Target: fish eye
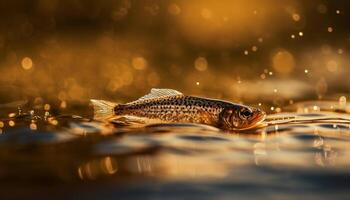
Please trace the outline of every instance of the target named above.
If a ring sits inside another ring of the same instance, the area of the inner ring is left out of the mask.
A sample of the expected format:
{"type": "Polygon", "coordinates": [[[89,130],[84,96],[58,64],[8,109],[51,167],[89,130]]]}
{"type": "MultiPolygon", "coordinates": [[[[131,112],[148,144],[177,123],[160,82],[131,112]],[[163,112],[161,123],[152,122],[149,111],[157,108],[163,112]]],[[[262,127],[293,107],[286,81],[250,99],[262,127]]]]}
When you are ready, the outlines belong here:
{"type": "Polygon", "coordinates": [[[240,114],[243,118],[247,118],[251,116],[252,112],[249,110],[247,109],[245,109],[241,111],[240,114]]]}

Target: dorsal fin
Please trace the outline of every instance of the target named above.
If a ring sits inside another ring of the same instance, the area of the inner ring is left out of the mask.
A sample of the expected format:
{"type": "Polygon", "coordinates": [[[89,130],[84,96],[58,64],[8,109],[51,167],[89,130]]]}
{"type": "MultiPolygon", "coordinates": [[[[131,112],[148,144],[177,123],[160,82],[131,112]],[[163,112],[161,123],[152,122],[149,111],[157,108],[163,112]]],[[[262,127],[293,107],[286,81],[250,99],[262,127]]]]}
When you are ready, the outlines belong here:
{"type": "Polygon", "coordinates": [[[152,99],[166,97],[175,96],[184,95],[180,92],[172,89],[164,89],[152,88],[150,92],[144,96],[143,96],[135,101],[129,103],[133,103],[141,101],[148,100],[152,99]]]}

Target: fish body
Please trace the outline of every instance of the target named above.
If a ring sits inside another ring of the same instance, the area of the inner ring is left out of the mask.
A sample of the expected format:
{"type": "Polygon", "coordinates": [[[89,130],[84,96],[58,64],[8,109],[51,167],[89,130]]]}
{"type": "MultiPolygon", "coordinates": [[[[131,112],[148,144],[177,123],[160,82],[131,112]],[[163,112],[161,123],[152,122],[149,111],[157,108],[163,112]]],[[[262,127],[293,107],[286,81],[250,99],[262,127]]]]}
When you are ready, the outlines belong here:
{"type": "Polygon", "coordinates": [[[220,100],[185,95],[175,90],[167,89],[152,89],[150,93],[133,102],[122,104],[116,104],[101,100],[91,100],[94,107],[95,114],[95,118],[99,119],[114,116],[122,116],[126,115],[130,116],[139,117],[167,122],[197,123],[210,125],[225,129],[238,130],[251,128],[255,126],[265,118],[265,113],[259,109],[247,106],[220,100]]]}

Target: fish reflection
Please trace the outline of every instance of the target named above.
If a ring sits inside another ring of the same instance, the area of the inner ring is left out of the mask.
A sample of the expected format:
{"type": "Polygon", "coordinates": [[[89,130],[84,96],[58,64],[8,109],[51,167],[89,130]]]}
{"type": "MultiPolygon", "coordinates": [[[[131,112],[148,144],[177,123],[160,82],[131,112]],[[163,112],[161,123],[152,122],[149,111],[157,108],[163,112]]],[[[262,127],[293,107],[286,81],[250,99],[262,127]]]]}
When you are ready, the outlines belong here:
{"type": "Polygon", "coordinates": [[[265,157],[266,160],[267,153],[266,148],[266,144],[261,142],[259,142],[254,144],[254,160],[256,165],[260,165],[260,164],[265,157]]]}
{"type": "Polygon", "coordinates": [[[316,152],[315,155],[315,163],[320,166],[322,167],[331,166],[335,166],[337,158],[338,153],[332,149],[330,145],[325,145],[321,150],[320,152],[316,152]]]}
{"type": "Polygon", "coordinates": [[[107,156],[100,159],[93,160],[83,164],[78,167],[78,175],[80,179],[85,180],[94,180],[98,178],[110,175],[117,173],[118,169],[118,165],[117,161],[113,157],[107,156]]]}
{"type": "Polygon", "coordinates": [[[190,156],[178,155],[167,153],[162,153],[162,154],[155,156],[146,155],[132,156],[127,157],[127,159],[123,159],[116,157],[112,157],[108,156],[92,160],[80,165],[77,170],[78,177],[82,180],[89,180],[91,181],[112,176],[126,176],[124,175],[133,176],[154,176],[156,177],[181,179],[189,177],[203,178],[216,177],[224,177],[228,175],[230,170],[228,163],[212,160],[208,157],[195,158],[190,156]]]}
{"type": "Polygon", "coordinates": [[[337,158],[338,152],[332,149],[331,145],[326,143],[324,138],[320,135],[318,129],[315,129],[314,134],[318,136],[314,141],[313,143],[313,147],[318,150],[315,154],[315,163],[320,166],[323,167],[330,166],[334,166],[337,158]]]}
{"type": "Polygon", "coordinates": [[[216,177],[224,177],[228,175],[230,170],[228,163],[215,161],[206,156],[196,158],[191,156],[171,154],[172,153],[163,153],[155,157],[147,156],[139,156],[128,159],[128,163],[129,171],[135,174],[140,174],[149,175],[166,178],[170,178],[181,179],[191,177],[201,178],[216,177]]]}

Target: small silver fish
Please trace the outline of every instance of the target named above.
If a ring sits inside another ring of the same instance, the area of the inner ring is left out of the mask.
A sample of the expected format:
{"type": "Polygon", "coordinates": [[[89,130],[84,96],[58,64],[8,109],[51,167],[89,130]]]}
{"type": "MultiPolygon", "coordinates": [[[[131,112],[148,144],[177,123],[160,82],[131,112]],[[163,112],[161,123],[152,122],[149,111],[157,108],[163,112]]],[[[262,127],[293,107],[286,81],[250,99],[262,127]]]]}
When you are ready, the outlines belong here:
{"type": "Polygon", "coordinates": [[[98,100],[92,99],[91,102],[94,108],[94,119],[100,120],[118,116],[130,116],[158,120],[162,122],[201,123],[228,130],[240,130],[249,129],[255,127],[264,120],[266,115],[265,112],[260,109],[225,101],[185,95],[175,90],[169,89],[152,89],[150,93],[132,102],[124,104],[118,104],[102,100],[98,100]]]}

